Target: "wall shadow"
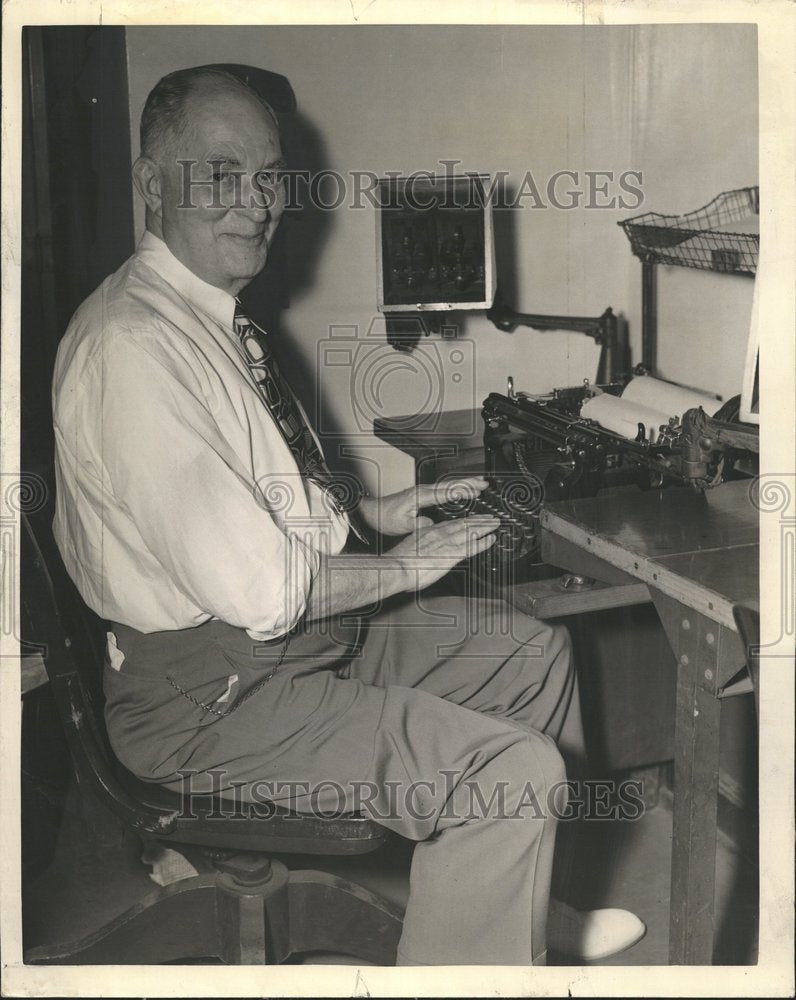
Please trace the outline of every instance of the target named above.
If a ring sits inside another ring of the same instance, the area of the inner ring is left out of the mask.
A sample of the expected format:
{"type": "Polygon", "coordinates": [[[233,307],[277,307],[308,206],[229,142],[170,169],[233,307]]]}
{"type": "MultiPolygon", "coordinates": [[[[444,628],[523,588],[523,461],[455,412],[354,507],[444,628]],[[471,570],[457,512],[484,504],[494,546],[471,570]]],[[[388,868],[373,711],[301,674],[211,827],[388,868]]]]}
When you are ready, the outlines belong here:
{"type": "MultiPolygon", "coordinates": [[[[329,168],[327,146],[322,133],[309,118],[299,112],[280,116],[282,147],[289,170],[295,172],[292,187],[293,192],[273,243],[266,268],[240,295],[248,314],[271,335],[271,348],[296,394],[317,427],[319,415],[314,412],[318,396],[312,352],[303,355],[296,336],[299,332],[291,328],[290,305],[300,295],[311,292],[316,283],[323,255],[330,244],[336,223],[336,212],[322,209],[312,203],[307,176],[312,177],[329,168]]],[[[324,446],[332,465],[339,469],[346,467],[355,472],[354,460],[332,460],[339,452],[336,430],[344,439],[343,429],[335,427],[331,413],[324,413],[323,427],[332,429],[331,438],[324,434],[324,446]]]]}

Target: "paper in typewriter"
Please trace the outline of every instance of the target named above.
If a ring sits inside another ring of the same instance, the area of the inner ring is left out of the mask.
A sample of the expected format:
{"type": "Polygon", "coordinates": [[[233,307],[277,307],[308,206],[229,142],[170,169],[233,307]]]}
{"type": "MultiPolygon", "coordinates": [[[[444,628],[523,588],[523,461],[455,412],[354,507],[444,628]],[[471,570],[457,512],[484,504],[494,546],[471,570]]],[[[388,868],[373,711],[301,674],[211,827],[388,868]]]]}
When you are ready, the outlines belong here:
{"type": "Polygon", "coordinates": [[[658,439],[660,425],[666,426],[672,417],[681,417],[686,410],[700,406],[712,417],[722,404],[720,400],[713,396],[647,376],[631,379],[620,398],[603,392],[585,401],[581,409],[581,416],[594,420],[602,427],[630,439],[636,439],[639,424],[643,424],[647,440],[653,443],[658,439]]]}

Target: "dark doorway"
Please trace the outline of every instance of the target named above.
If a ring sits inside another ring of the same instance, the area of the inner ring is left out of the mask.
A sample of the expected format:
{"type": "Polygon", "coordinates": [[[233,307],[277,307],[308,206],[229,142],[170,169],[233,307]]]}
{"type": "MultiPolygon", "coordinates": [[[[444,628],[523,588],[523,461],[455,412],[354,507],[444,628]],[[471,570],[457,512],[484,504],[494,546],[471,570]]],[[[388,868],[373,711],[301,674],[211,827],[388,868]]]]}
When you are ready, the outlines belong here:
{"type": "Polygon", "coordinates": [[[22,233],[21,341],[22,471],[40,476],[46,484],[48,497],[52,497],[52,434],[50,387],[56,349],[72,314],[83,299],[132,252],[134,243],[130,166],[130,126],[124,29],[119,27],[45,26],[23,28],[22,233]]]}
{"type": "MultiPolygon", "coordinates": [[[[134,243],[130,168],[129,112],[124,29],[81,26],[43,26],[22,29],[22,149],[21,374],[21,509],[30,519],[52,519],[54,502],[51,382],[57,347],[71,316],[82,300],[132,253],[134,243]]],[[[52,856],[61,819],[70,771],[64,740],[48,687],[39,681],[23,682],[27,674],[23,669],[22,746],[22,856],[25,885],[46,868],[52,856]]],[[[30,634],[23,617],[23,652],[34,653],[36,636],[30,634]]],[[[21,567],[23,591],[29,595],[30,567],[23,558],[21,567]]]]}

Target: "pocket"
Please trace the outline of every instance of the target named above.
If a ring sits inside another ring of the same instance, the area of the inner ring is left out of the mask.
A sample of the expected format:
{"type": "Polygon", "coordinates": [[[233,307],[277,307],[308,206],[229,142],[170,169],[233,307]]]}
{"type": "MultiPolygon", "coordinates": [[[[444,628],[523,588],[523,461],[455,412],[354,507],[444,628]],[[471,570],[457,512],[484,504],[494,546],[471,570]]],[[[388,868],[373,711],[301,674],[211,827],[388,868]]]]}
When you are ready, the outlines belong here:
{"type": "Polygon", "coordinates": [[[109,630],[106,634],[106,647],[105,664],[117,672],[121,670],[122,665],[125,660],[125,656],[122,650],[118,647],[115,633],[109,630]]]}
{"type": "Polygon", "coordinates": [[[239,689],[239,674],[233,673],[227,679],[226,689],[216,700],[214,705],[218,710],[223,711],[234,703],[239,689]]]}

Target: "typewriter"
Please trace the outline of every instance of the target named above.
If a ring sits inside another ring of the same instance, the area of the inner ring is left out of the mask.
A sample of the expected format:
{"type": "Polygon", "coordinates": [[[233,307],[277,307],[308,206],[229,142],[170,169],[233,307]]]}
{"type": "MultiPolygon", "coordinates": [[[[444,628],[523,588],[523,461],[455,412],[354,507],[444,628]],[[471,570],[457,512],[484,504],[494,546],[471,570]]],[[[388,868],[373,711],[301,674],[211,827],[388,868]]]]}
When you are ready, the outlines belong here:
{"type": "Polygon", "coordinates": [[[488,513],[501,519],[494,545],[474,560],[476,572],[501,584],[518,575],[517,563],[539,566],[540,531],[539,516],[543,505],[553,501],[592,497],[603,491],[636,488],[644,490],[688,485],[697,490],[711,489],[730,479],[757,475],[758,427],[738,421],[740,396],[727,401],[711,418],[702,408],[690,409],[660,428],[653,441],[642,422],[632,440],[581,415],[583,404],[599,392],[620,396],[626,385],[620,382],[553,389],[547,396],[515,392],[510,378],[507,394],[492,393],[484,400],[482,411],[487,488],[475,499],[462,499],[453,492],[450,499],[427,512],[435,521],[488,513]]]}

